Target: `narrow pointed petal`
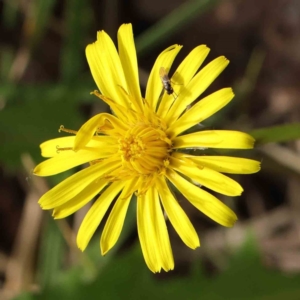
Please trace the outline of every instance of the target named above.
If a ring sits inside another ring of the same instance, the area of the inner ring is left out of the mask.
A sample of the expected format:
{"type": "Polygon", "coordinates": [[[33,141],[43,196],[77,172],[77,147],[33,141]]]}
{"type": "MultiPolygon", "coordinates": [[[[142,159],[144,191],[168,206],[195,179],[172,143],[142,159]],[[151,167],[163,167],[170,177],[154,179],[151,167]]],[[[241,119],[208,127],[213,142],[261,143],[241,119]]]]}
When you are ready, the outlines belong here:
{"type": "MultiPolygon", "coordinates": [[[[103,113],[101,113],[91,118],[85,123],[82,126],[77,133],[76,136],[74,143],[74,148],[73,146],[74,151],[77,151],[81,149],[85,146],[91,141],[94,136],[97,129],[102,126],[110,126],[112,129],[115,128],[122,130],[126,129],[124,124],[117,118],[109,114],[103,113]]],[[[107,142],[109,139],[108,137],[107,142]]]]}
{"type": "Polygon", "coordinates": [[[194,206],[205,214],[210,218],[216,222],[226,227],[231,227],[236,223],[237,217],[235,213],[228,207],[215,197],[202,189],[197,187],[193,184],[189,182],[182,177],[173,170],[169,169],[167,173],[167,177],[172,183],[186,198],[194,206]]]}
{"type": "Polygon", "coordinates": [[[206,97],[199,101],[190,109],[186,112],[169,128],[167,132],[171,138],[175,137],[184,131],[199,123],[208,118],[214,114],[230,102],[233,98],[234,94],[231,88],[224,88],[206,97]]]}
{"type": "Polygon", "coordinates": [[[160,54],[156,60],[154,65],[149,76],[146,89],[146,96],[145,98],[147,102],[153,110],[156,110],[157,102],[158,104],[159,97],[163,89],[163,87],[159,74],[159,68],[164,67],[168,72],[176,56],[183,46],[175,45],[169,47],[160,54]]]}
{"type": "Polygon", "coordinates": [[[154,230],[153,221],[149,207],[149,199],[146,199],[145,195],[137,196],[137,220],[138,234],[143,254],[146,263],[148,267],[153,273],[160,272],[161,268],[160,258],[158,254],[157,243],[157,239],[156,234],[154,230]]]}
{"type": "Polygon", "coordinates": [[[237,131],[217,130],[206,130],[204,131],[198,132],[177,137],[173,139],[174,148],[207,148],[217,148],[240,149],[252,149],[255,141],[253,137],[246,133],[241,132],[237,131]]]}
{"type": "MultiPolygon", "coordinates": [[[[60,149],[64,149],[73,148],[76,136],[69,136],[67,137],[63,137],[50,140],[49,140],[45,142],[40,145],[41,151],[41,155],[44,157],[53,157],[61,154],[64,150],[60,150],[60,149]]],[[[87,147],[96,148],[103,148],[105,145],[106,149],[110,144],[110,150],[112,150],[112,146],[114,145],[116,150],[117,148],[115,145],[116,141],[115,138],[113,138],[109,136],[93,136],[91,140],[86,144],[87,147]]]]}
{"type": "Polygon", "coordinates": [[[169,111],[166,117],[166,122],[170,125],[175,122],[182,113],[187,107],[189,105],[200,96],[219,75],[225,69],[229,62],[225,57],[221,56],[211,62],[207,65],[201,70],[195,76],[181,93],[178,97],[169,111]]]}
{"type": "Polygon", "coordinates": [[[138,67],[136,51],[133,37],[132,26],[131,24],[124,24],[119,28],[118,35],[118,46],[121,63],[123,68],[125,77],[127,82],[128,91],[131,96],[131,101],[133,101],[134,107],[137,111],[142,111],[142,98],[139,84],[138,67]]]}
{"type": "Polygon", "coordinates": [[[174,261],[167,228],[161,207],[157,190],[150,188],[143,196],[138,198],[138,209],[137,213],[139,238],[141,242],[143,253],[146,263],[153,272],[160,272],[161,268],[167,271],[174,269],[174,261]]]}
{"type": "Polygon", "coordinates": [[[175,84],[177,83],[180,85],[185,86],[189,83],[204,61],[208,54],[210,50],[206,45],[202,45],[195,47],[186,57],[178,67],[171,79],[175,84]]]}
{"type": "Polygon", "coordinates": [[[154,229],[156,233],[157,243],[157,250],[158,250],[162,267],[165,271],[174,270],[174,260],[171,246],[168,232],[165,220],[160,203],[158,193],[156,189],[150,189],[148,193],[149,197],[148,201],[150,206],[149,210],[152,217],[152,224],[154,225],[154,229]]]}
{"type": "Polygon", "coordinates": [[[71,150],[62,152],[58,155],[42,162],[34,169],[34,173],[40,176],[49,176],[57,174],[65,171],[85,163],[112,155],[112,153],[110,152],[99,151],[99,148],[89,148],[85,147],[87,148],[76,152],[71,150]]]}
{"type": "Polygon", "coordinates": [[[81,208],[93,199],[108,183],[109,182],[105,179],[101,179],[103,180],[97,180],[92,182],[84,189],[80,192],[74,197],[65,203],[59,206],[54,208],[52,215],[55,219],[59,219],[64,218],[72,214],[81,208]]]}
{"type": "Polygon", "coordinates": [[[59,206],[65,203],[69,200],[74,197],[90,184],[93,180],[99,180],[103,176],[109,172],[115,169],[119,166],[119,162],[113,162],[109,161],[96,164],[89,167],[80,171],[69,177],[57,185],[46,193],[40,198],[39,203],[43,209],[51,209],[57,206],[59,206]]]}
{"type": "Polygon", "coordinates": [[[120,181],[119,182],[115,182],[110,185],[100,196],[95,202],[86,215],[83,220],[79,229],[77,237],[77,244],[80,250],[84,251],[93,235],[101,222],[106,212],[114,199],[124,186],[126,183],[120,181]]]}
{"type": "MultiPolygon", "coordinates": [[[[200,45],[192,50],[186,57],[179,66],[172,76],[171,81],[173,87],[176,94],[179,95],[181,92],[190,81],[193,77],[207,56],[210,50],[206,45],[200,45]]],[[[158,111],[158,116],[163,117],[166,115],[174,101],[174,95],[169,95],[166,93],[164,93],[158,111]]]]}
{"type": "Polygon", "coordinates": [[[102,255],[104,255],[114,246],[118,239],[120,235],[124,222],[126,214],[132,195],[132,194],[127,192],[132,191],[132,187],[136,184],[134,180],[129,180],[123,190],[121,194],[117,200],[110,214],[103,230],[100,242],[100,246],[102,255]]]}
{"type": "Polygon", "coordinates": [[[165,211],[171,223],[182,240],[188,247],[194,249],[200,246],[200,242],[197,234],[192,224],[187,216],[174,197],[166,183],[164,178],[158,178],[157,183],[157,189],[159,193],[159,196],[163,205],[165,211]]]}
{"type": "Polygon", "coordinates": [[[172,157],[171,162],[172,167],[176,170],[195,181],[208,188],[219,193],[230,196],[237,196],[242,194],[243,189],[237,182],[230,178],[220,173],[209,168],[195,165],[188,164],[186,160],[180,158],[183,155],[179,154],[175,156],[178,158],[172,157]]]}
{"type": "Polygon", "coordinates": [[[63,137],[49,140],[45,142],[44,142],[40,145],[41,151],[41,155],[44,157],[53,157],[59,154],[61,152],[57,149],[60,148],[72,148],[74,143],[75,137],[76,136],[70,136],[66,137],[63,137]]]}
{"type": "Polygon", "coordinates": [[[207,167],[214,170],[222,173],[237,174],[250,174],[258,172],[260,169],[260,162],[255,160],[243,158],[236,157],[222,156],[192,156],[188,155],[187,158],[201,166],[207,167]]]}
{"type": "Polygon", "coordinates": [[[86,47],[86,55],[88,62],[93,78],[102,94],[109,98],[126,107],[127,103],[126,98],[123,92],[122,93],[122,88],[127,91],[127,85],[124,74],[120,58],[114,44],[109,36],[103,31],[99,31],[97,35],[97,41],[91,44],[86,47]]]}

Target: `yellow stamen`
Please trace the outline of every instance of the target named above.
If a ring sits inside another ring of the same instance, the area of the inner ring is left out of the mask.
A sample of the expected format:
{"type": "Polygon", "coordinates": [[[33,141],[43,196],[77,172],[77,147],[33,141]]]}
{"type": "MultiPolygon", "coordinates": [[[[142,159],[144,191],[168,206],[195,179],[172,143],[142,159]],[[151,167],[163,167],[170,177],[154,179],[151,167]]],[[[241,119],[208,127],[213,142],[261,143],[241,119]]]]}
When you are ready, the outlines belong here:
{"type": "Polygon", "coordinates": [[[122,158],[123,167],[128,169],[128,171],[132,170],[135,175],[149,175],[154,172],[161,172],[162,167],[164,169],[163,162],[168,157],[171,150],[169,140],[164,131],[160,129],[155,128],[151,125],[139,122],[138,122],[128,130],[125,135],[119,139],[119,152],[122,158]]]}
{"type": "Polygon", "coordinates": [[[60,151],[69,151],[74,149],[71,147],[59,147],[59,145],[56,146],[57,151],[55,152],[60,153],[60,151]]]}
{"type": "Polygon", "coordinates": [[[72,134],[77,134],[77,131],[65,128],[63,125],[61,125],[58,131],[60,134],[60,132],[64,132],[72,134]]]}

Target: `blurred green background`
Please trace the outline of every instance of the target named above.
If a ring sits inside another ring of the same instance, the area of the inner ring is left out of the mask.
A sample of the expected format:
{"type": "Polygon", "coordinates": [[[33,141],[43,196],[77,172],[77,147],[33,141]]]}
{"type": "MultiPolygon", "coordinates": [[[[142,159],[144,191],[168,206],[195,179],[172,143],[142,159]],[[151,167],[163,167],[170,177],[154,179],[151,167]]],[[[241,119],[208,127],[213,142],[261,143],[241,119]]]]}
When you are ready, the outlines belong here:
{"type": "Polygon", "coordinates": [[[217,299],[279,299],[300,300],[300,142],[300,52],[300,1],[296,0],[193,0],[188,1],[178,0],[102,0],[2,0],[0,4],[0,143],[0,299],[217,299]],[[180,198],[180,203],[189,215],[201,238],[201,247],[194,251],[187,248],[173,230],[169,228],[175,259],[175,271],[153,275],[144,263],[136,232],[135,200],[131,205],[121,237],[114,249],[106,257],[101,257],[99,248],[100,228],[85,252],[81,253],[75,245],[76,233],[89,205],[66,220],[53,221],[49,212],[43,212],[37,204],[39,197],[52,186],[71,174],[67,172],[49,179],[33,177],[32,172],[35,165],[40,162],[39,143],[59,136],[58,130],[60,125],[77,130],[91,115],[107,110],[106,106],[90,94],[96,87],[88,68],[84,51],[87,44],[95,40],[97,30],[104,30],[116,41],[117,28],[123,23],[132,23],[138,52],[141,89],[145,88],[148,75],[157,55],[168,46],[177,43],[185,46],[174,63],[175,67],[196,45],[205,44],[212,49],[207,61],[224,54],[231,62],[229,66],[209,89],[207,93],[226,86],[233,86],[236,96],[232,103],[203,124],[210,128],[230,129],[250,132],[257,140],[256,150],[231,153],[262,160],[262,170],[258,174],[236,177],[246,190],[240,198],[218,197],[237,212],[240,220],[232,230],[218,227],[180,198]]]}

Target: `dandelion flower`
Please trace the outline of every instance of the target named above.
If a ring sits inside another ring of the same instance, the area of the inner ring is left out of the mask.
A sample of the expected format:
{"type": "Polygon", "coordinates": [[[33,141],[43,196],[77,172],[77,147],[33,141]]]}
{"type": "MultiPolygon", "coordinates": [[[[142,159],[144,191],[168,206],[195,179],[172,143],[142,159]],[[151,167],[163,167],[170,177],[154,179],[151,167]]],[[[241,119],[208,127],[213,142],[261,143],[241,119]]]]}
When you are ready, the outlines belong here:
{"type": "Polygon", "coordinates": [[[229,61],[223,56],[217,58],[198,71],[209,52],[209,48],[202,44],[192,50],[181,63],[168,83],[174,87],[172,91],[164,90],[160,74],[162,69],[169,70],[182,45],[173,45],[163,51],[156,60],[150,74],[144,98],[141,94],[139,83],[137,59],[131,24],[123,24],[118,31],[118,52],[111,38],[103,31],[98,31],[96,42],[87,46],[86,55],[92,75],[99,90],[92,93],[111,107],[112,113],[101,113],[91,118],[77,131],[61,127],[60,131],[66,132],[72,135],[47,141],[41,144],[42,156],[49,158],[35,167],[34,174],[41,176],[50,176],[89,162],[89,166],[69,177],[40,197],[39,203],[44,210],[53,210],[54,219],[65,218],[78,210],[94,198],[97,197],[81,224],[77,237],[78,248],[84,251],[108,209],[112,207],[101,236],[100,245],[102,255],[106,254],[115,244],[119,238],[130,201],[135,194],[137,205],[137,222],[138,234],[145,262],[152,272],[168,271],[174,269],[174,261],[164,213],[184,243],[193,250],[201,245],[195,229],[171,190],[171,184],[195,207],[216,222],[227,227],[233,226],[237,219],[236,214],[228,207],[202,187],[229,196],[238,196],[244,191],[238,183],[222,173],[237,174],[247,174],[257,172],[260,168],[259,162],[243,158],[213,155],[204,155],[203,149],[209,148],[228,149],[253,149],[254,139],[244,132],[221,130],[203,130],[187,134],[187,130],[208,118],[230,102],[234,95],[231,88],[224,88],[209,95],[192,105],[195,101],[227,66],[229,61]]]}

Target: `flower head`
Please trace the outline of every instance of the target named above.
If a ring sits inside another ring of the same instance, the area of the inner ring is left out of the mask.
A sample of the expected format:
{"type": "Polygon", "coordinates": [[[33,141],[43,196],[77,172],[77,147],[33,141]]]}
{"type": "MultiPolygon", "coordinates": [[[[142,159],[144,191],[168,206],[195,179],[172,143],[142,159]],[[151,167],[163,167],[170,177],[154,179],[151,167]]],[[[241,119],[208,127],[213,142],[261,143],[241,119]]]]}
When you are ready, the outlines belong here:
{"type": "Polygon", "coordinates": [[[224,69],[228,64],[228,60],[222,56],[217,58],[198,71],[210,50],[203,44],[192,50],[179,66],[170,79],[166,73],[170,68],[176,56],[182,47],[178,45],[173,45],[162,52],[155,62],[148,80],[145,97],[142,97],[139,85],[137,60],[131,24],[125,24],[120,27],[118,34],[118,52],[109,36],[103,31],[98,32],[96,42],[87,46],[86,51],[87,59],[94,79],[99,90],[92,93],[111,106],[112,114],[102,113],[91,118],[78,131],[68,130],[61,126],[60,130],[75,135],[50,140],[41,144],[42,156],[50,158],[35,167],[34,173],[42,177],[56,174],[85,163],[90,165],[66,179],[42,196],[39,202],[43,209],[53,209],[53,216],[57,219],[69,216],[97,196],[97,198],[83,220],[77,236],[78,247],[84,251],[109,207],[113,206],[105,225],[101,237],[101,251],[103,255],[114,246],[120,235],[130,200],[134,194],[137,200],[137,227],[142,250],[147,265],[152,272],[168,271],[175,267],[164,212],[182,240],[189,247],[194,249],[200,246],[198,235],[192,224],[176,199],[170,188],[170,182],[194,206],[219,224],[229,227],[233,226],[237,218],[234,212],[202,187],[230,196],[239,196],[243,190],[241,185],[222,173],[245,174],[257,172],[260,168],[259,162],[248,159],[227,156],[205,155],[203,149],[212,148],[247,149],[253,148],[254,139],[246,133],[223,130],[202,130],[191,134],[186,131],[212,115],[230,102],[234,95],[231,88],[225,88],[209,95],[187,109],[206,89],[224,69]]]}

